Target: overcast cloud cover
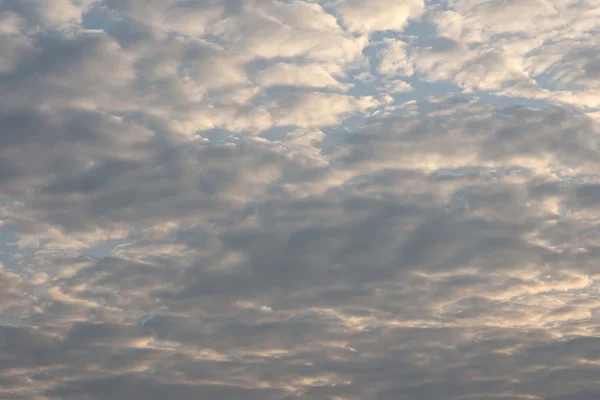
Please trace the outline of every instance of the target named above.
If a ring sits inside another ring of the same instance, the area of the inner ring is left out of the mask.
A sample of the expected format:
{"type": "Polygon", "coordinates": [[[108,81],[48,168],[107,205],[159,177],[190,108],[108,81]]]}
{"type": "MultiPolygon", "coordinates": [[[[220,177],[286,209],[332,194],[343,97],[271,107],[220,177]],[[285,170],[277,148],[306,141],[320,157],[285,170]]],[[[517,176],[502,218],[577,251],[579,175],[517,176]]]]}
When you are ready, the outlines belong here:
{"type": "Polygon", "coordinates": [[[0,400],[159,400],[168,399],[319,400],[598,400],[600,391],[600,0],[0,0],[0,400]]]}

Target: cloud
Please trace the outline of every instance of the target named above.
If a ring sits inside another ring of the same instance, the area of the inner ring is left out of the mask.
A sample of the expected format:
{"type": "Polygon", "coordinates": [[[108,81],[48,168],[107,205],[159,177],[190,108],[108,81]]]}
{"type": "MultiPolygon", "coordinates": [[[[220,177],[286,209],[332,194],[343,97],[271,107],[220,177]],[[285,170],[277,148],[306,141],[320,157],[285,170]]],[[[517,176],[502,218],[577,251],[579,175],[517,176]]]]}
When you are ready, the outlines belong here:
{"type": "Polygon", "coordinates": [[[365,33],[369,33],[374,31],[395,30],[399,31],[403,30],[409,19],[415,19],[419,17],[424,8],[424,2],[421,0],[412,0],[404,2],[400,4],[392,1],[384,0],[367,1],[363,0],[341,0],[333,3],[340,14],[344,23],[350,30],[365,33]]]}
{"type": "Polygon", "coordinates": [[[395,76],[395,75],[404,76],[412,76],[414,73],[414,69],[411,63],[408,59],[408,56],[406,50],[407,43],[400,41],[391,41],[382,55],[379,67],[379,71],[381,74],[395,76]]]}
{"type": "Polygon", "coordinates": [[[94,3],[94,0],[79,0],[75,1],[65,0],[15,0],[17,1],[5,2],[0,6],[0,11],[7,18],[14,21],[24,29],[28,30],[60,29],[65,27],[63,25],[81,23],[83,15],[94,3]]]}
{"type": "Polygon", "coordinates": [[[469,89],[497,90],[506,95],[548,99],[557,102],[582,106],[597,107],[597,88],[591,83],[583,84],[586,75],[593,74],[594,57],[590,55],[594,47],[589,41],[589,35],[597,28],[593,16],[581,14],[583,10],[594,8],[594,1],[577,2],[568,0],[550,3],[545,1],[510,2],[500,6],[492,1],[453,1],[451,10],[433,11],[431,20],[435,26],[437,36],[452,38],[463,51],[454,51],[453,61],[448,66],[441,64],[431,64],[431,51],[417,53],[416,62],[424,57],[423,62],[430,62],[421,68],[426,75],[430,74],[432,65],[436,71],[429,79],[454,80],[459,86],[469,89]]]}
{"type": "Polygon", "coordinates": [[[278,63],[260,72],[257,81],[258,84],[265,87],[276,86],[283,86],[316,87],[344,89],[344,85],[337,81],[333,74],[341,72],[334,64],[332,68],[327,65],[310,64],[308,65],[300,65],[285,63],[278,63]],[[328,71],[328,69],[333,69],[333,71],[328,71]]]}
{"type": "Polygon", "coordinates": [[[600,150],[597,99],[594,0],[503,2],[460,0],[446,2],[213,0],[183,1],[60,1],[0,2],[0,280],[0,397],[26,400],[179,398],[308,399],[592,399],[598,392],[599,231],[597,227],[600,150]]]}
{"type": "Polygon", "coordinates": [[[272,106],[272,114],[276,119],[278,125],[289,125],[304,128],[325,126],[340,123],[345,115],[376,108],[378,101],[369,96],[364,96],[359,98],[337,94],[321,93],[311,93],[309,94],[290,95],[277,100],[272,106]]]}

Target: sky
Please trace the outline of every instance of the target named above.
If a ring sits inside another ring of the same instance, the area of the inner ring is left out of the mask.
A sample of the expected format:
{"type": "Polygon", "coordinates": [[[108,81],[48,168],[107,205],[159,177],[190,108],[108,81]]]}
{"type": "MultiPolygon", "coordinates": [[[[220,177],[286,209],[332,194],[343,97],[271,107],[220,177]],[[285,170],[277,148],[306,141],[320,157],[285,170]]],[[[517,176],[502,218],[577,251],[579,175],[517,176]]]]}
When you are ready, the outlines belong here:
{"type": "Polygon", "coordinates": [[[0,0],[0,399],[13,400],[439,400],[595,400],[600,398],[600,34],[600,0],[0,0]]]}

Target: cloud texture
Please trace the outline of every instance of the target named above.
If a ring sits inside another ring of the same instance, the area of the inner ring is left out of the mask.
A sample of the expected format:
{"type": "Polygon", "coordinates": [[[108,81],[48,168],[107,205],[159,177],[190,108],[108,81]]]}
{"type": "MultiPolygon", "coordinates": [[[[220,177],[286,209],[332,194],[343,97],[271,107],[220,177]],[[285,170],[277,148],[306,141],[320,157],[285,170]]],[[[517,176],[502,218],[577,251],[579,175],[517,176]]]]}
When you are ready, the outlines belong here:
{"type": "Polygon", "coordinates": [[[596,38],[600,28],[600,1],[390,0],[0,0],[0,348],[0,398],[24,400],[250,399],[387,400],[449,399],[596,400],[600,395],[600,119],[600,57],[596,38]]]}

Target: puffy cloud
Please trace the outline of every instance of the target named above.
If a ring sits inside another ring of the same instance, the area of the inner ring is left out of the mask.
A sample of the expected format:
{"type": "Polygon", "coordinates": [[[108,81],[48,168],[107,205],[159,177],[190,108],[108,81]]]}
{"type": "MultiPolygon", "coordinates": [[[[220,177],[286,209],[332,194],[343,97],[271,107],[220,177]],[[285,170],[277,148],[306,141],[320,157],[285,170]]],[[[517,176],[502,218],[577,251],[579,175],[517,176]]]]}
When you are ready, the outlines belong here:
{"type": "Polygon", "coordinates": [[[344,23],[351,31],[355,31],[363,33],[368,33],[376,31],[391,30],[401,31],[405,27],[409,20],[418,18],[423,11],[425,3],[421,0],[413,0],[405,1],[400,3],[387,0],[376,0],[372,1],[360,0],[342,0],[332,2],[341,16],[344,23]]]}
{"type": "Polygon", "coordinates": [[[594,47],[589,38],[597,28],[596,2],[592,0],[582,2],[569,0],[552,2],[543,1],[509,2],[500,4],[492,1],[459,0],[452,2],[452,9],[441,11],[433,11],[431,19],[440,38],[449,37],[455,42],[450,63],[446,63],[441,53],[432,62],[432,51],[415,50],[416,63],[423,63],[420,69],[429,80],[452,80],[465,89],[490,90],[500,90],[503,95],[546,99],[560,103],[592,107],[598,107],[598,94],[594,79],[594,47]]]}

